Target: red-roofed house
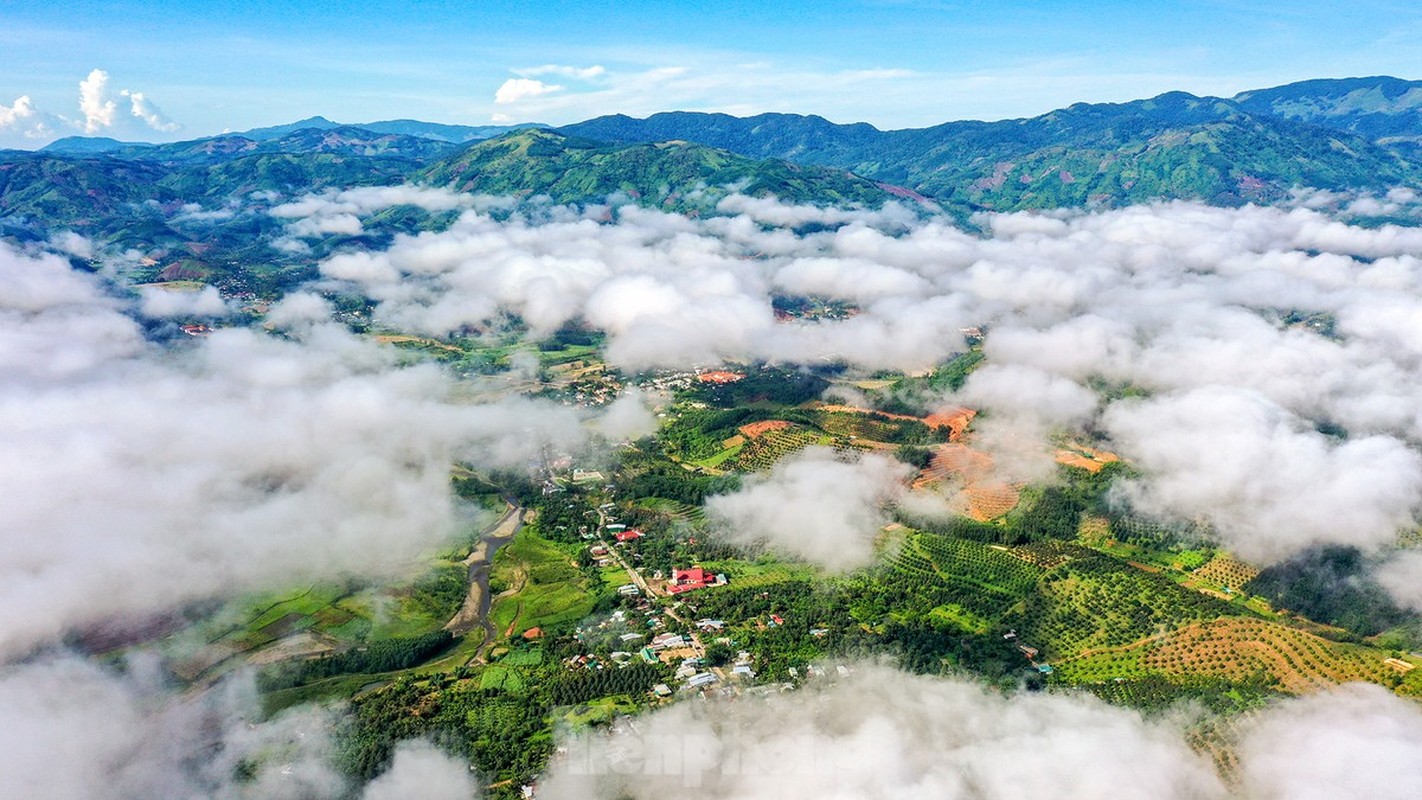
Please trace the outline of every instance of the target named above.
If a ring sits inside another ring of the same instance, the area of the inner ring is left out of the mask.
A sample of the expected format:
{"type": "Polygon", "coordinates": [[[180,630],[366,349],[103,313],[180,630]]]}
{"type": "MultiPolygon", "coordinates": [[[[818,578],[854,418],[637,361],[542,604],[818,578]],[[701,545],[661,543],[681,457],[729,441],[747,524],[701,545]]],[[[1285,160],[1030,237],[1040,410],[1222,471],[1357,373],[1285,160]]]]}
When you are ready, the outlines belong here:
{"type": "Polygon", "coordinates": [[[721,576],[713,574],[699,567],[695,567],[687,569],[673,569],[672,578],[667,587],[667,593],[676,594],[725,583],[725,579],[721,576]]]}
{"type": "Polygon", "coordinates": [[[623,531],[615,533],[615,539],[619,542],[624,542],[633,541],[642,538],[644,534],[639,530],[634,529],[632,530],[623,531]]]}

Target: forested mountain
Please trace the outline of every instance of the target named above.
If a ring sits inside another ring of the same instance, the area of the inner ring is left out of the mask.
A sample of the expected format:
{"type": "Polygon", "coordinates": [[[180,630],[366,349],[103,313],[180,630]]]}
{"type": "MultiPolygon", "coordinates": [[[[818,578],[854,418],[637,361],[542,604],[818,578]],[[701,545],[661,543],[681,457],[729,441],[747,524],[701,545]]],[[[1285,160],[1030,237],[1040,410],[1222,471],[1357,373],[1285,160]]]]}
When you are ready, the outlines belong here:
{"type": "Polygon", "coordinates": [[[1410,153],[1360,134],[1270,114],[1253,113],[1236,101],[1173,92],[1151,99],[1118,104],[1078,104],[1034,118],[993,122],[952,122],[930,128],[881,131],[866,124],[836,125],[818,117],[770,114],[746,118],[684,112],[658,114],[641,121],[623,116],[602,117],[562,128],[567,133],[610,141],[634,142],[676,139],[695,141],[757,158],[778,158],[845,169],[876,180],[902,185],[941,201],[1001,210],[1071,206],[1120,205],[1157,199],[1193,199],[1222,204],[1275,201],[1295,186],[1368,190],[1419,182],[1422,166],[1410,153]]]}
{"type": "Polygon", "coordinates": [[[1422,141],[1422,81],[1410,81],[1384,76],[1362,78],[1310,80],[1267,89],[1244,92],[1232,98],[1250,113],[1271,115],[1360,134],[1378,140],[1395,140],[1422,141]]]}

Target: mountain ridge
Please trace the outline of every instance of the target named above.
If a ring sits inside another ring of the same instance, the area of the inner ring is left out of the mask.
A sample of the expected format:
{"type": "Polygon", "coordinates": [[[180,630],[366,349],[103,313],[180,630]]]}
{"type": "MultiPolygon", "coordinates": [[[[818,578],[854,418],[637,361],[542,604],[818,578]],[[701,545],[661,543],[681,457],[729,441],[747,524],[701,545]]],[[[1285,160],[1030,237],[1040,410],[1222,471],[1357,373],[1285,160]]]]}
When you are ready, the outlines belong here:
{"type": "MultiPolygon", "coordinates": [[[[880,130],[864,123],[841,125],[812,116],[769,114],[747,117],[667,111],[640,120],[621,115],[604,116],[559,128],[575,135],[620,142],[686,139],[756,158],[776,158],[849,170],[865,177],[902,185],[942,201],[995,210],[1128,204],[1154,199],[1191,199],[1222,204],[1278,201],[1296,186],[1366,190],[1388,185],[1418,183],[1422,168],[1415,151],[1350,130],[1342,111],[1326,126],[1304,118],[1252,111],[1233,99],[1169,92],[1150,98],[1122,103],[1078,103],[1034,117],[990,122],[955,121],[925,128],[880,130]]],[[[1335,82],[1323,81],[1278,87],[1254,105],[1285,97],[1301,102],[1305,92],[1335,91],[1335,82]]],[[[1422,82],[1385,79],[1390,82],[1422,95],[1422,82]]],[[[1388,129],[1395,134],[1409,123],[1404,115],[1388,129]]],[[[1422,137],[1421,118],[1415,132],[1422,137]]]]}

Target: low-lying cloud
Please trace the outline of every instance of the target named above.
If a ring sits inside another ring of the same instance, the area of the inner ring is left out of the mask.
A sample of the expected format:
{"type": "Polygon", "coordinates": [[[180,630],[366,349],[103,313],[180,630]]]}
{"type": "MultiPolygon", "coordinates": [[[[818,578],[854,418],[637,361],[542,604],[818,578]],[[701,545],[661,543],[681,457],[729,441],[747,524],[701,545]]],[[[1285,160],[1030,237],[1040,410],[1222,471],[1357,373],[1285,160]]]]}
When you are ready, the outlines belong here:
{"type": "Polygon", "coordinates": [[[1208,762],[1191,751],[1176,729],[1143,721],[1136,713],[1082,697],[995,694],[972,682],[909,675],[884,667],[857,665],[852,676],[810,684],[796,692],[734,703],[681,703],[636,721],[637,732],[606,736],[595,734],[572,740],[539,793],[546,798],[655,798],[690,792],[732,800],[756,798],[860,798],[865,797],[1008,798],[1050,795],[1077,798],[1112,796],[1175,798],[1223,797],[1223,786],[1208,762]]]}
{"type": "MultiPolygon", "coordinates": [[[[971,404],[989,413],[976,423],[1011,479],[1028,480],[1051,474],[1046,439],[1064,432],[1093,431],[1143,471],[1139,480],[1118,495],[1150,513],[1210,522],[1227,546],[1266,562],[1330,541],[1380,551],[1415,518],[1422,500],[1422,410],[1422,229],[1390,225],[1362,227],[1306,207],[1224,209],[1177,202],[1097,213],[1067,212],[982,215],[978,234],[894,205],[882,211],[814,210],[734,196],[723,203],[724,216],[692,219],[637,208],[519,211],[498,219],[471,209],[444,231],[397,237],[385,251],[338,254],[320,264],[324,276],[375,299],[377,320],[435,335],[496,327],[515,314],[539,337],[573,321],[608,332],[608,358],[627,371],[742,359],[805,365],[841,363],[866,371],[926,369],[965,349],[967,334],[984,329],[987,364],[943,404],[971,404]],[[776,294],[807,295],[852,304],[856,312],[837,318],[778,320],[770,302],[776,294]]],[[[1415,195],[1389,193],[1387,203],[1412,203],[1415,195]]]]}
{"type": "Polygon", "coordinates": [[[452,397],[450,378],[432,365],[402,365],[395,353],[323,320],[324,304],[308,295],[296,294],[273,311],[272,319],[287,328],[282,338],[245,329],[222,330],[170,349],[149,342],[121,300],[56,256],[29,257],[3,247],[0,251],[0,500],[0,532],[0,655],[15,655],[72,627],[115,616],[146,613],[225,593],[341,576],[389,576],[410,569],[417,557],[473,521],[452,501],[448,471],[455,460],[493,467],[524,468],[544,444],[575,450],[587,434],[577,411],[548,402],[513,399],[478,406],[452,397]]]}
{"type": "Polygon", "coordinates": [[[338,715],[330,710],[302,709],[260,723],[259,701],[251,681],[233,680],[211,690],[180,696],[164,686],[152,664],[133,663],[123,675],[75,657],[58,655],[0,668],[0,710],[6,722],[0,732],[7,765],[0,772],[0,796],[49,800],[86,797],[336,798],[344,796],[349,782],[335,769],[331,734],[338,715]]]}
{"type": "Polygon", "coordinates": [[[1117,486],[1138,510],[1166,517],[1200,517],[1209,522],[1231,549],[1252,562],[1272,563],[1316,544],[1348,544],[1372,552],[1395,541],[1398,530],[1409,524],[1422,499],[1422,455],[1399,439],[1375,434],[1337,442],[1253,391],[1212,387],[1146,401],[1117,403],[1104,415],[1103,426],[1149,477],[1117,486]]]}
{"type": "Polygon", "coordinates": [[[748,546],[767,546],[838,572],[868,564],[874,557],[873,541],[887,520],[884,505],[903,491],[908,469],[900,462],[877,453],[852,457],[840,456],[826,447],[812,447],[778,462],[767,476],[746,478],[746,485],[737,492],[709,497],[706,502],[707,517],[723,539],[748,546]]]}
{"type": "Polygon", "coordinates": [[[638,719],[612,734],[600,731],[570,738],[539,793],[546,798],[657,798],[690,792],[723,798],[846,798],[879,797],[1001,799],[1052,795],[1066,798],[1135,797],[1188,800],[1242,796],[1253,798],[1371,797],[1415,783],[1422,760],[1422,709],[1375,686],[1357,685],[1275,704],[1246,721],[1238,743],[1238,785],[1221,779],[1212,763],[1188,745],[1189,713],[1150,720],[1080,694],[999,694],[964,680],[908,675],[885,667],[856,665],[851,676],[815,681],[796,692],[733,702],[683,702],[638,719]]]}

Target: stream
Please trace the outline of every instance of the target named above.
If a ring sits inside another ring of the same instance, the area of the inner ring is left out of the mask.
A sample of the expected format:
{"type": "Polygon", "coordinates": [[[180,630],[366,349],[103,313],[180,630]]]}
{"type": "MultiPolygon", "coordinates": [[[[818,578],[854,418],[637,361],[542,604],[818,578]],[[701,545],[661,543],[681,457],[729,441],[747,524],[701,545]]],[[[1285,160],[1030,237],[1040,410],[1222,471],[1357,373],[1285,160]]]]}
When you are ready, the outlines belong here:
{"type": "Polygon", "coordinates": [[[457,636],[465,635],[477,627],[484,631],[484,640],[471,661],[481,659],[494,642],[497,634],[489,617],[492,599],[488,584],[492,560],[498,549],[512,539],[522,527],[525,509],[510,503],[508,509],[501,518],[487,529],[464,562],[468,569],[468,593],[461,608],[444,627],[457,636]]]}

